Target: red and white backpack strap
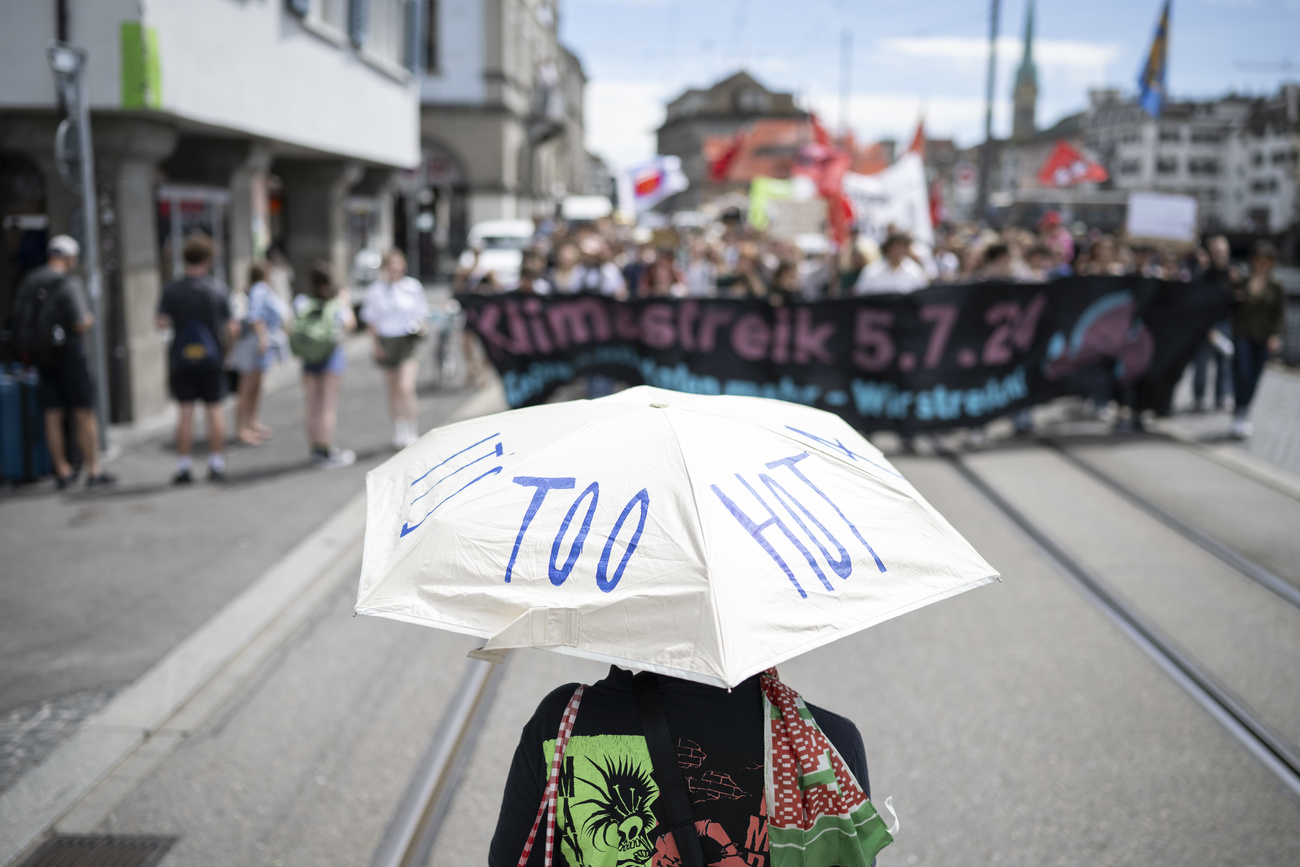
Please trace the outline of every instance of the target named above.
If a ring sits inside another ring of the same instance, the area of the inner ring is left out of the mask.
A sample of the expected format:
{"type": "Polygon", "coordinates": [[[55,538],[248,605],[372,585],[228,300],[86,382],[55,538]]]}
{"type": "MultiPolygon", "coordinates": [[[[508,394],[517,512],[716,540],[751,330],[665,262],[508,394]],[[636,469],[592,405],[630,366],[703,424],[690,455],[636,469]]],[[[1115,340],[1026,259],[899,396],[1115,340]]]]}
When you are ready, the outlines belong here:
{"type": "Polygon", "coordinates": [[[547,783],[537,816],[518,863],[518,867],[526,867],[544,816],[546,820],[546,837],[544,855],[545,867],[552,867],[552,858],[559,776],[565,751],[574,727],[578,708],[586,685],[579,685],[564,711],[559,729],[547,783]]]}

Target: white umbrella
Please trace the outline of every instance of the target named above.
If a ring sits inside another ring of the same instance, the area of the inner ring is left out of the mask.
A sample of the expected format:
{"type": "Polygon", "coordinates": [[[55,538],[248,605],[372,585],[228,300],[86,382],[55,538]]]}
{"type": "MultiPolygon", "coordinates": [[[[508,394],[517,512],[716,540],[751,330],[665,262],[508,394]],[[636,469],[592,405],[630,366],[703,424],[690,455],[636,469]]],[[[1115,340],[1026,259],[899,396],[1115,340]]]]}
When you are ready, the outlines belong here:
{"type": "Polygon", "coordinates": [[[368,475],[368,523],[357,611],[487,638],[485,652],[539,647],[719,686],[734,686],[757,672],[871,625],[994,580],[998,575],[871,444],[834,414],[762,398],[697,396],[640,386],[610,397],[516,410],[436,429],[368,475]]]}

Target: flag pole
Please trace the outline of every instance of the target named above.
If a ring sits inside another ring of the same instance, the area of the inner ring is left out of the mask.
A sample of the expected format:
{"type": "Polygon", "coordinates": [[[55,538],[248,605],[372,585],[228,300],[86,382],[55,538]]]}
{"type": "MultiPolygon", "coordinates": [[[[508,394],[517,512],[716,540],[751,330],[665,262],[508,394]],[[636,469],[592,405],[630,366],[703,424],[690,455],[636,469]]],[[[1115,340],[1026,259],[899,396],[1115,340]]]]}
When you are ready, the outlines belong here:
{"type": "Polygon", "coordinates": [[[847,136],[849,127],[849,102],[851,82],[852,32],[849,28],[843,28],[841,36],[841,69],[840,92],[840,110],[839,125],[842,135],[847,136]]]}
{"type": "Polygon", "coordinates": [[[986,87],[985,138],[980,154],[980,164],[975,219],[984,220],[987,214],[992,158],[992,120],[996,65],[996,45],[999,23],[999,0],[991,0],[989,40],[989,56],[986,87]]]}

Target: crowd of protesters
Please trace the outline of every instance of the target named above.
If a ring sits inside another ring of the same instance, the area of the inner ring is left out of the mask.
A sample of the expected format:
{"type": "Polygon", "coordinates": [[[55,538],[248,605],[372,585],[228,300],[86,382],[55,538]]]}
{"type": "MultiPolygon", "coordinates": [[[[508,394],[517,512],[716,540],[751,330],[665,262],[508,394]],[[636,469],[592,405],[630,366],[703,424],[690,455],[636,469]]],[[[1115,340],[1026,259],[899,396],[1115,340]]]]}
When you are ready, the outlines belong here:
{"type": "MultiPolygon", "coordinates": [[[[1247,263],[1232,265],[1224,236],[1206,237],[1204,246],[1186,253],[1127,243],[1122,238],[1078,224],[1066,226],[1058,213],[1049,211],[1031,228],[1013,227],[997,231],[972,224],[942,228],[932,249],[891,228],[880,242],[855,230],[837,249],[818,234],[775,240],[745,225],[743,214],[735,208],[723,211],[718,221],[702,228],[628,228],[606,220],[570,226],[558,221],[538,221],[538,231],[524,252],[517,278],[481,268],[473,250],[462,259],[452,286],[457,291],[547,294],[592,291],[618,298],[675,297],[760,298],[777,305],[793,301],[910,292],[932,284],[998,280],[1042,282],[1073,275],[1117,276],[1131,274],[1177,281],[1204,279],[1217,283],[1234,298],[1234,312],[1208,335],[1194,362],[1194,409],[1203,412],[1209,370],[1215,370],[1215,408],[1224,409],[1234,394],[1232,435],[1241,439],[1250,436],[1249,407],[1267,359],[1279,351],[1286,297],[1272,273],[1278,256],[1269,243],[1256,244],[1247,263]]],[[[1125,410],[1123,393],[1095,395],[1091,403],[1100,417],[1114,418],[1119,430],[1141,427],[1141,417],[1125,410]]],[[[469,359],[472,374],[480,377],[484,364],[481,355],[469,359]]],[[[1028,430],[1022,417],[1017,429],[1028,430]]]]}
{"type": "MultiPolygon", "coordinates": [[[[523,251],[517,273],[502,274],[482,267],[474,249],[461,258],[452,287],[456,292],[537,294],[594,292],[621,299],[659,297],[761,299],[773,304],[913,291],[932,284],[999,280],[1041,282],[1072,275],[1130,275],[1218,284],[1234,301],[1230,315],[1209,331],[1192,364],[1193,410],[1232,408],[1232,436],[1250,437],[1249,410],[1267,359],[1279,353],[1287,300],[1273,273],[1278,254],[1269,243],[1256,243],[1247,261],[1234,263],[1224,236],[1209,236],[1201,248],[1182,253],[1139,246],[1080,224],[1065,226],[1057,213],[1047,212],[1033,228],[943,227],[932,249],[891,228],[880,242],[854,230],[838,249],[818,233],[777,240],[747,226],[740,210],[728,209],[712,224],[687,228],[626,227],[607,220],[570,226],[558,221],[538,221],[536,233],[523,251]]],[[[163,289],[157,326],[170,332],[167,385],[178,406],[175,484],[191,483],[196,404],[202,403],[208,444],[207,479],[225,478],[225,396],[235,392],[233,441],[257,447],[274,434],[259,418],[266,373],[295,355],[301,365],[304,428],[313,466],[328,468],[352,464],[356,454],[335,444],[336,419],[347,362],[343,338],[358,327],[351,294],[322,262],[297,281],[282,254],[274,250],[267,261],[254,263],[235,292],[212,276],[213,244],[199,235],[183,244],[184,274],[163,289]]],[[[64,414],[71,411],[92,486],[114,482],[95,459],[94,390],[80,337],[91,321],[72,271],[76,265],[75,241],[61,236],[50,242],[50,264],[29,277],[19,295],[54,299],[70,336],[39,365],[54,472],[61,489],[72,483],[76,472],[64,455],[64,414]]],[[[411,445],[419,434],[415,385],[420,347],[432,318],[421,282],[409,276],[403,253],[390,250],[359,306],[374,362],[384,370],[395,448],[411,445]]],[[[1122,429],[1141,426],[1141,417],[1127,410],[1122,389],[1091,396],[1093,410],[1122,429]]],[[[471,384],[486,382],[487,366],[480,347],[467,334],[465,346],[471,384]]],[[[610,392],[616,384],[602,376],[588,381],[591,397],[610,392]]],[[[1017,433],[1030,430],[1030,415],[1016,416],[1017,433]]]]}

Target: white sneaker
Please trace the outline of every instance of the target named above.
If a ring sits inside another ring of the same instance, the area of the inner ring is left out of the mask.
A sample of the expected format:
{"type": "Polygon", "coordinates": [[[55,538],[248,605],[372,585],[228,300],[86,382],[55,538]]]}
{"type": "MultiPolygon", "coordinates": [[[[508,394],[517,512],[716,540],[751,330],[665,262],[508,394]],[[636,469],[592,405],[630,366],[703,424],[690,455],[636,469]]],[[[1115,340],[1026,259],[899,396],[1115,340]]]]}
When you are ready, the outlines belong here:
{"type": "Polygon", "coordinates": [[[316,467],[322,469],[331,469],[345,467],[355,463],[356,455],[354,451],[349,449],[341,449],[333,447],[326,452],[317,454],[313,460],[316,467]]]}
{"type": "Polygon", "coordinates": [[[395,425],[395,430],[392,442],[396,448],[401,449],[413,444],[418,439],[418,435],[416,425],[410,422],[400,422],[395,425]]]}
{"type": "Polygon", "coordinates": [[[1253,426],[1247,419],[1241,418],[1234,418],[1231,424],[1230,433],[1233,439],[1244,440],[1249,438],[1253,432],[1253,426]]]}

